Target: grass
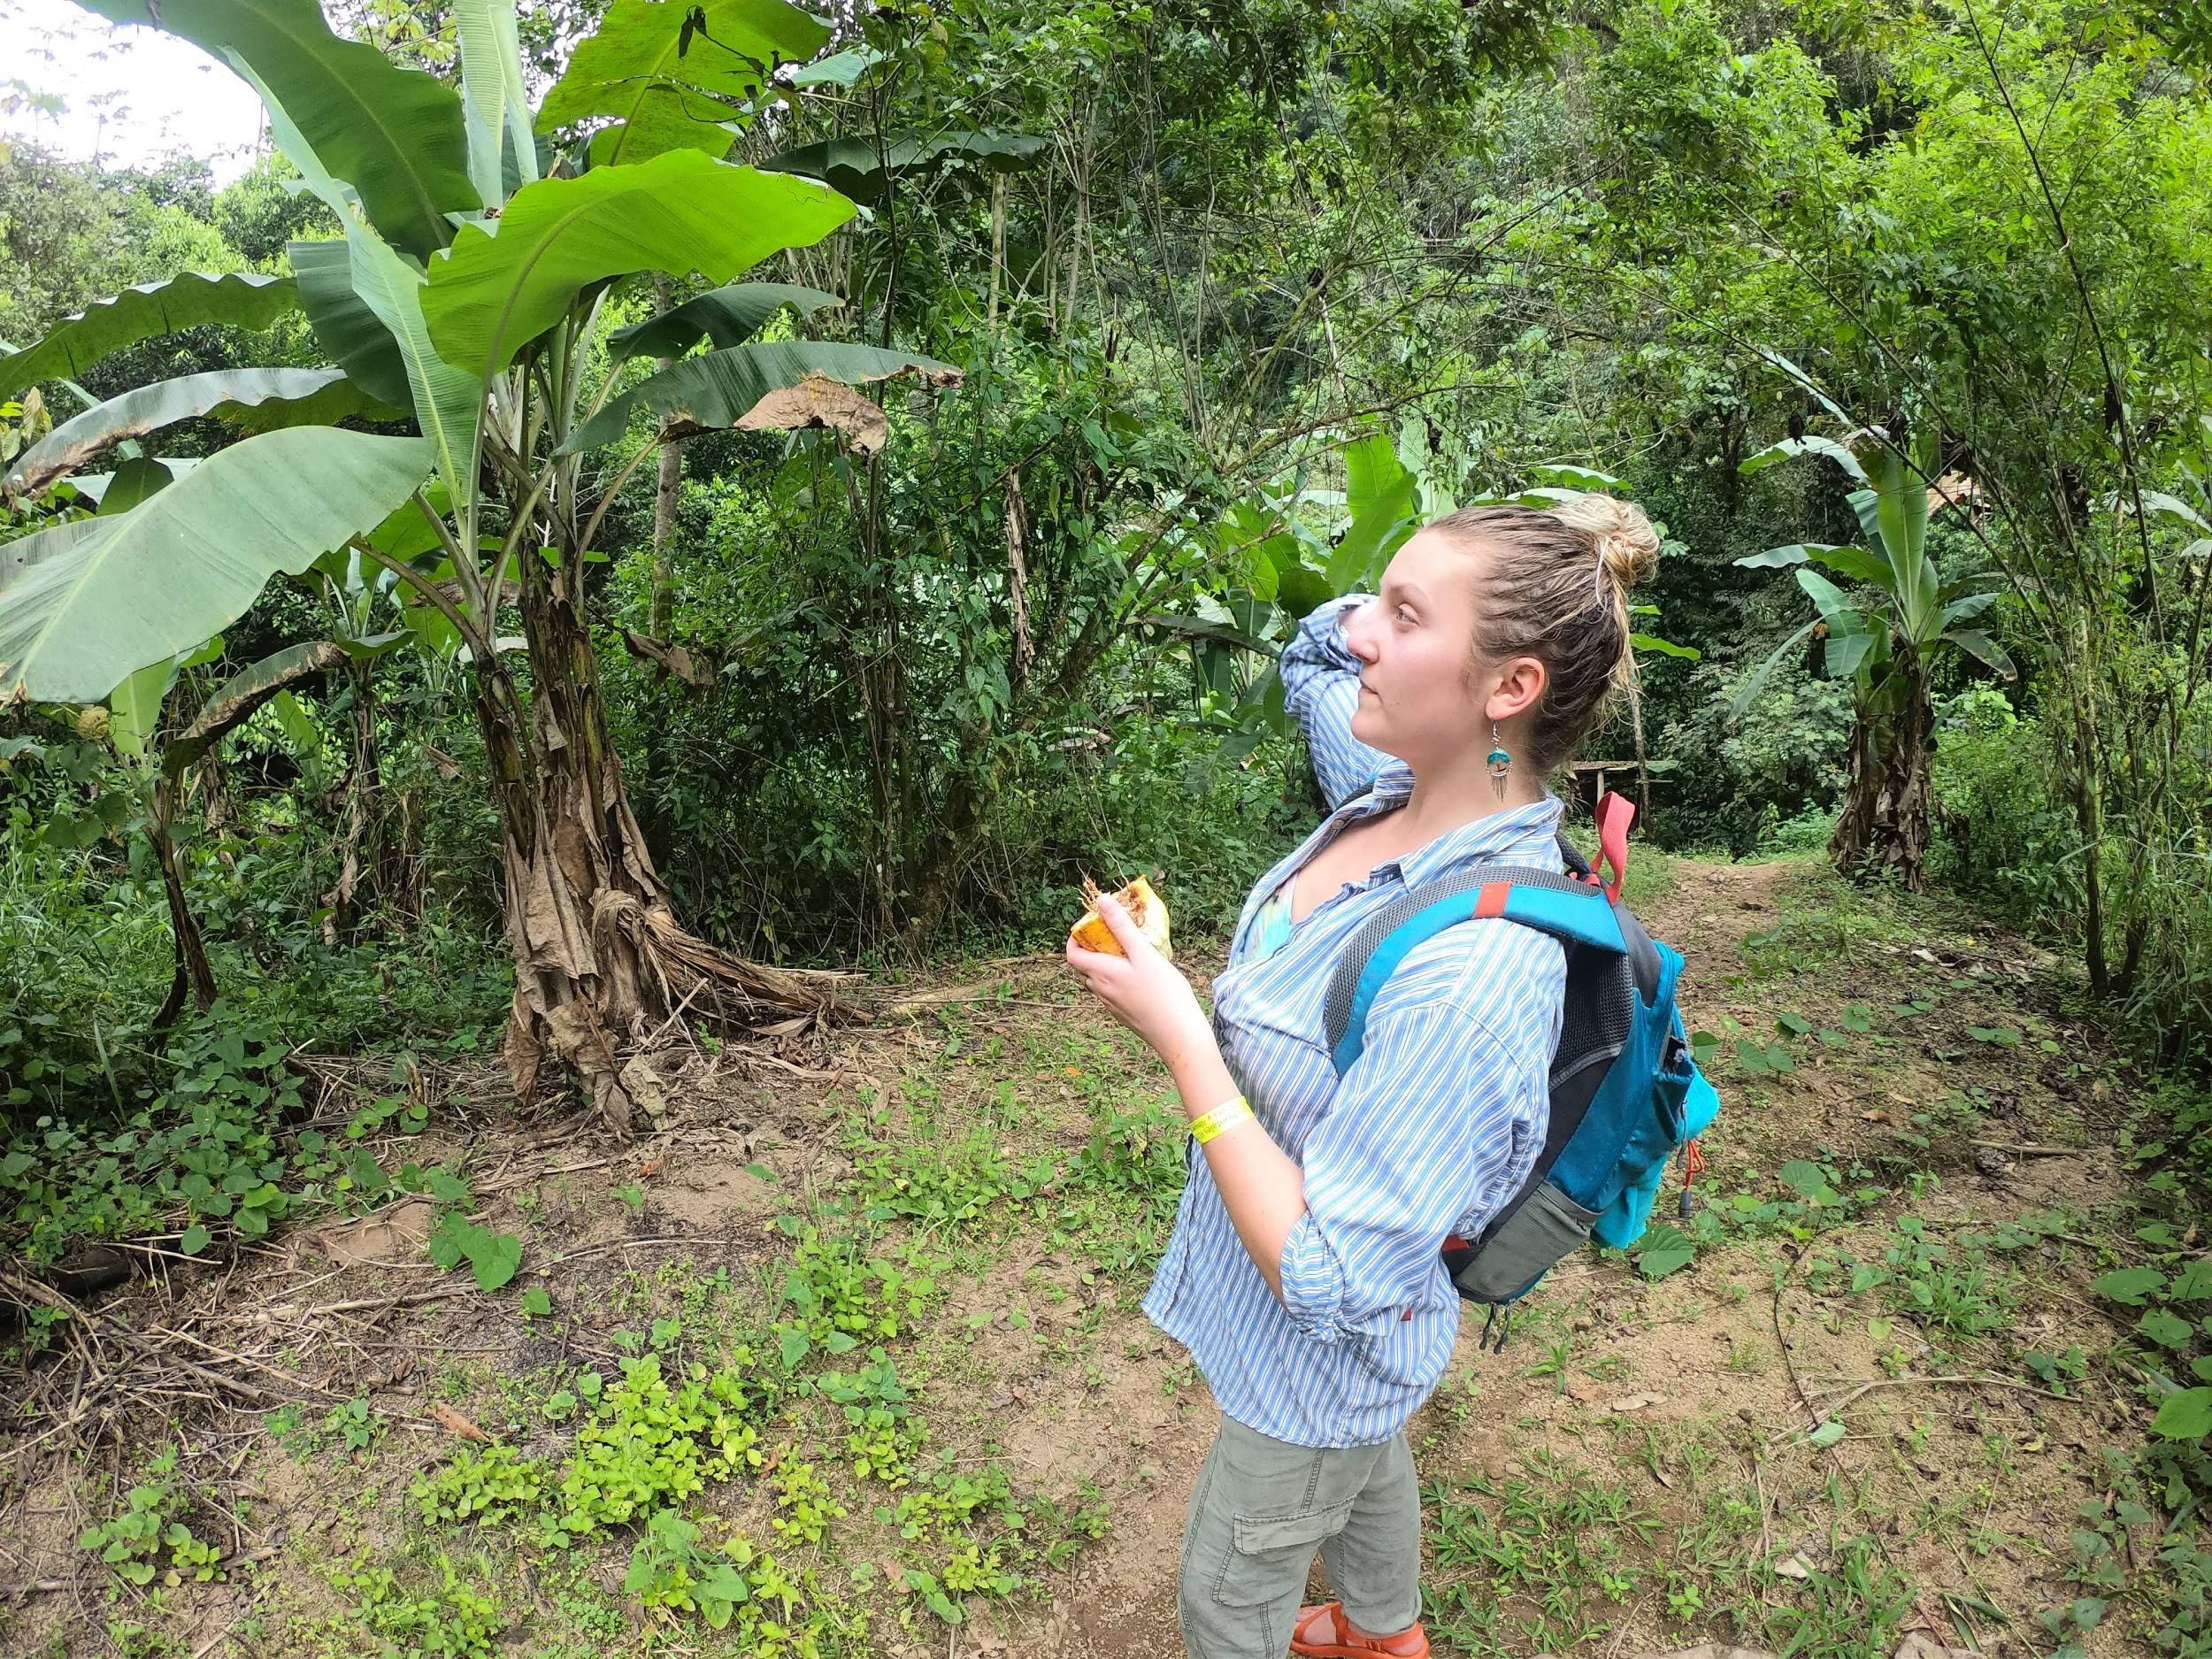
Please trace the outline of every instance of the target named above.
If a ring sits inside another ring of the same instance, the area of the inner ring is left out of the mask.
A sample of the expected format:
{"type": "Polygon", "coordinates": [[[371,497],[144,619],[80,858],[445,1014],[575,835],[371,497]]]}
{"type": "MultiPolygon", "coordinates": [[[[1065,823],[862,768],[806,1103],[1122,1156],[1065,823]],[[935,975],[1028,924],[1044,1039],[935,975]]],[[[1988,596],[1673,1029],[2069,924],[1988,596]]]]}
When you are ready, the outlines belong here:
{"type": "MultiPolygon", "coordinates": [[[[827,1087],[687,1102],[691,1121],[753,1125],[741,1146],[682,1137],[597,1173],[549,1176],[481,1213],[525,1248],[515,1286],[413,1310],[401,1320],[413,1370],[396,1389],[389,1355],[346,1381],[348,1403],[265,1417],[242,1466],[185,1432],[170,1472],[75,1492],[96,1523],[127,1512],[128,1489],[151,1484],[197,1537],[224,1511],[291,1540],[269,1560],[222,1566],[252,1652],[304,1659],[362,1652],[853,1655],[942,1649],[984,1628],[1025,1652],[1079,1561],[1128,1606],[1110,1637],[1173,1649],[1156,1540],[1171,1537],[1211,1414],[1202,1382],[1135,1311],[1182,1187],[1182,1139],[1157,1069],[1133,1039],[1074,1003],[1048,966],[1014,979],[1009,1001],[956,1003],[856,1043],[827,1087]],[[743,1173],[739,1210],[682,1219],[685,1194],[743,1173]],[[497,1440],[500,1454],[420,1427],[448,1406],[497,1440]],[[716,1242],[633,1248],[621,1240],[670,1233],[716,1242]]],[[[2190,1179],[2098,1039],[2029,963],[1947,908],[1860,894],[1794,864],[1735,872],[1640,855],[1630,895],[1692,959],[1689,1010],[1726,1102],[1693,1215],[1662,1214],[1684,1248],[1571,1262],[1523,1310],[1503,1355],[1462,1353],[1413,1429],[1426,1520],[1425,1610],[1440,1654],[1636,1651],[1719,1640],[1824,1659],[1893,1653],[1917,1613],[1939,1617],[1957,1645],[2093,1655],[2212,1651],[2191,1495],[2210,1488],[2193,1449],[2143,1436],[2157,1376],[2177,1387],[2204,1345],[2182,1286],[2190,1179]],[[2039,1158],[1986,1177],[1974,1141],[2097,1146],[2121,1118],[2135,1125],[2097,1177],[2039,1158]],[[2158,1271],[2134,1307],[2094,1288],[2139,1264],[2158,1271]],[[2180,1348],[2153,1314],[2189,1314],[2180,1348]]],[[[114,1651],[189,1655],[210,1586],[135,1585],[93,1563],[114,1651]]]]}

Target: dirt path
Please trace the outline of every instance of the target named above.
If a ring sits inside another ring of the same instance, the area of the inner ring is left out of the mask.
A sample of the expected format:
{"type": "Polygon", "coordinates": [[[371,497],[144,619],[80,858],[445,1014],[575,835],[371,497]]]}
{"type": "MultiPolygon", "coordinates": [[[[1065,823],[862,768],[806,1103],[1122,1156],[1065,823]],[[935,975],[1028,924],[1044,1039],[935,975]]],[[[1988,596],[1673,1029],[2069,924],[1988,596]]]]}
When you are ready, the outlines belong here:
{"type": "MultiPolygon", "coordinates": [[[[687,1050],[670,1056],[659,1132],[627,1148],[493,1123],[445,1148],[467,1172],[475,1218],[522,1241],[525,1277],[489,1297],[422,1259],[428,1205],[296,1233],[225,1278],[196,1267],[100,1310],[142,1331],[193,1331],[285,1413],[216,1399],[180,1441],[199,1509],[254,1567],[170,1595],[144,1650],[314,1656],[353,1651],[380,1617],[359,1563],[386,1563],[422,1609],[475,1585],[509,1649],[542,1659],[652,1652],[667,1634],[702,1654],[744,1650],[623,1592],[634,1528],[556,1558],[518,1548],[515,1534],[425,1527],[410,1487],[454,1462],[453,1413],[557,1470],[576,1428],[544,1406],[631,1356],[771,1371],[797,1247],[849,1237],[920,1284],[915,1319],[887,1315],[889,1279],[813,1256],[808,1294],[854,1295],[861,1342],[884,1341],[903,1390],[915,1486],[886,1487],[846,1471],[846,1419],[808,1379],[836,1359],[809,1356],[764,1434],[764,1468],[700,1494],[690,1512],[770,1545],[807,1575],[810,1624],[824,1658],[1175,1655],[1174,1579],[1185,1503],[1217,1418],[1201,1379],[1136,1311],[1179,1179],[1179,1149],[1156,1062],[1070,989],[1050,955],[929,977],[907,1018],[789,1058],[687,1050]],[[949,1626],[905,1587],[912,1571],[943,1573],[951,1544],[901,1533],[893,1505],[974,1471],[1002,1471],[1026,1530],[978,1532],[1025,1580],[1012,1598],[967,1593],[949,1626]],[[803,1458],[826,1471],[844,1513],[813,1541],[781,1537],[771,1474],[803,1458]],[[331,1408],[359,1401],[357,1447],[331,1408]]],[[[1904,1636],[2026,1659],[2041,1638],[2035,1617],[2082,1594],[2060,1548],[2078,1504],[2118,1489],[2103,1453],[2139,1440],[2140,1407],[2080,1359],[2111,1348],[2116,1327],[2083,1286],[2115,1257],[2090,1230],[2121,1223],[2128,1190],[2106,1156],[2116,1102],[2093,1040],[2061,1012],[2044,963],[2022,947],[1858,898],[1795,864],[1682,864],[1640,910],[1686,955],[1685,1018],[1721,1040],[1711,1070],[1724,1095],[1691,1263],[1661,1276],[1594,1254],[1565,1264],[1529,1302],[1504,1353],[1479,1353],[1469,1321],[1439,1395],[1414,1419],[1440,1655],[1637,1654],[1717,1638],[1797,1647],[1809,1659],[1888,1659],[1904,1636]],[[2083,1146],[2078,1157],[2013,1156],[1978,1143],[2083,1146]]],[[[10,1499],[25,1524],[10,1547],[26,1581],[75,1586],[0,1620],[5,1651],[100,1652],[102,1584],[72,1542],[135,1475],[119,1446],[99,1477],[53,1462],[10,1499]]],[[[2085,1639],[2093,1658],[2149,1651],[2116,1616],[2085,1639]]]]}
{"type": "MultiPolygon", "coordinates": [[[[1012,1639],[1013,1650],[1064,1659],[1125,1659],[1180,1653],[1175,1618],[1176,1576],[1187,1503],[1217,1419],[1202,1383],[1168,1396],[1162,1381],[1182,1359],[1180,1348],[1146,1331],[1133,1339],[1148,1342],[1149,1353],[1114,1379],[1109,1412],[1118,1444],[1103,1471],[1120,1497],[1114,1533],[1102,1548],[1080,1563],[1046,1615],[1012,1639]]],[[[1700,865],[1698,880],[1671,890],[1647,920],[1655,935],[1677,943],[1693,965],[1726,950],[1774,906],[1774,892],[1782,865],[1700,865]]],[[[1463,1325],[1450,1375],[1480,1377],[1499,1362],[1478,1354],[1472,1321],[1463,1325]]],[[[1080,1452],[1084,1439],[1079,1416],[1056,1439],[1060,1455],[1080,1452]]],[[[1430,1453],[1419,1461],[1425,1481],[1457,1464],[1450,1454],[1430,1453]]],[[[1685,1016],[1694,1022],[1700,1010],[1694,979],[1684,990],[1685,1016]]],[[[1314,1591],[1323,1594],[1326,1576],[1317,1567],[1314,1591]]]]}

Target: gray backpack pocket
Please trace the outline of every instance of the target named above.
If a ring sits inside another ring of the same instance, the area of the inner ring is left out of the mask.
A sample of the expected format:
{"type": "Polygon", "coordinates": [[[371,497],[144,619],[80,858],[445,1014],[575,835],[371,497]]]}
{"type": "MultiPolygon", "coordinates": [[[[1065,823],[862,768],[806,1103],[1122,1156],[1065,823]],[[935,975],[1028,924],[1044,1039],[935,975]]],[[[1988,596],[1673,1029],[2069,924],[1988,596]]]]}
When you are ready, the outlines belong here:
{"type": "Polygon", "coordinates": [[[1587,1240],[1598,1212],[1578,1204],[1548,1179],[1529,1193],[1525,1200],[1492,1228],[1481,1243],[1455,1262],[1448,1247],[1446,1255],[1455,1285],[1463,1296],[1486,1303],[1507,1303],[1523,1293],[1540,1277],[1587,1240]]]}

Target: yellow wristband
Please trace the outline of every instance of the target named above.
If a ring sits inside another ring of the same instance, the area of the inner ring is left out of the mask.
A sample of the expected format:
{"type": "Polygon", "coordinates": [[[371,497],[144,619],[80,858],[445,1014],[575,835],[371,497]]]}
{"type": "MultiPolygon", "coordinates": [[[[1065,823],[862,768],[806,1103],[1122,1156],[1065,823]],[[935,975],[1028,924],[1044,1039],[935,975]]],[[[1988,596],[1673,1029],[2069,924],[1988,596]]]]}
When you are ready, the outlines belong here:
{"type": "Polygon", "coordinates": [[[1221,1133],[1242,1120],[1253,1118],[1255,1114],[1244,1097],[1239,1095],[1213,1108],[1190,1121],[1190,1134],[1202,1146],[1206,1145],[1221,1133]]]}

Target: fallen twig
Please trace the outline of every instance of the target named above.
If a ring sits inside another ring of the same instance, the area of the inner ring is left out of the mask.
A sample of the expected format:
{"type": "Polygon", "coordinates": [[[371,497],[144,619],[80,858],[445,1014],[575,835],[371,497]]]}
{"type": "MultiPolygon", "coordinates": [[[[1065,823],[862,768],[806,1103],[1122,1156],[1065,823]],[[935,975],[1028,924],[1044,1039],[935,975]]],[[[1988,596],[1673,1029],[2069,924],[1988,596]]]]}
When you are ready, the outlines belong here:
{"type": "Polygon", "coordinates": [[[735,1245],[752,1241],[737,1236],[673,1235],[657,1235],[641,1238],[626,1238],[564,1251],[554,1257],[551,1265],[586,1256],[628,1248],[673,1245],[735,1245]]]}
{"type": "Polygon", "coordinates": [[[221,1348],[188,1333],[157,1325],[155,1333],[181,1340],[219,1358],[247,1365],[311,1393],[328,1394],[329,1391],[292,1373],[247,1355],[221,1348]]]}
{"type": "Polygon", "coordinates": [[[388,1295],[360,1298],[303,1309],[280,1308],[271,1310],[272,1316],[289,1319],[304,1319],[328,1315],[372,1310],[383,1310],[437,1301],[465,1294],[462,1286],[445,1286],[427,1290],[388,1295]]]}
{"type": "Polygon", "coordinates": [[[2079,1407],[2092,1403],[2078,1396],[2059,1394],[2008,1379],[1957,1374],[1933,1376],[1910,1376],[1871,1380],[1859,1384],[1824,1408],[1831,1418],[1859,1398],[1873,1390],[1888,1387],[1918,1386],[1964,1386],[1993,1387],[2026,1394],[2079,1407]]]}
{"type": "Polygon", "coordinates": [[[568,1165],[551,1166],[537,1171],[528,1171],[476,1190],[475,1195],[479,1198],[557,1176],[591,1171],[624,1163],[639,1155],[637,1148],[620,1154],[568,1165]]]}

